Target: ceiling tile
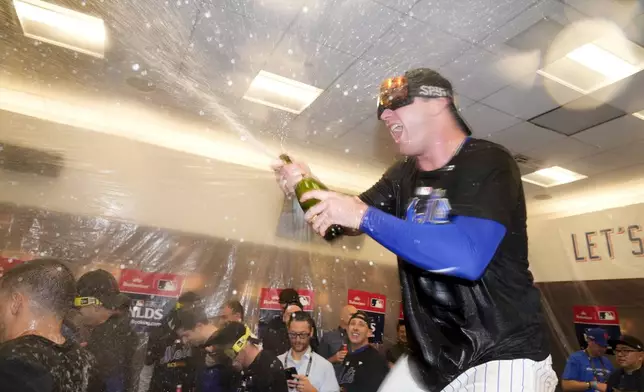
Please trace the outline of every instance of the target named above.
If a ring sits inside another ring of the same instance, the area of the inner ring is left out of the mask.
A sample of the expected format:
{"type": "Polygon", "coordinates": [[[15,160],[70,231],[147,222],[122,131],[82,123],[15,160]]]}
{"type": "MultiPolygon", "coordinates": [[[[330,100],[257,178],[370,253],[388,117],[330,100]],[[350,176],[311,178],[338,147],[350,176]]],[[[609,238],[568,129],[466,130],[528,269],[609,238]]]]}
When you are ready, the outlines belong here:
{"type": "Polygon", "coordinates": [[[358,56],[362,54],[379,37],[403,14],[370,0],[327,0],[316,2],[309,7],[307,12],[300,13],[290,31],[303,37],[346,52],[358,56]]]}
{"type": "Polygon", "coordinates": [[[558,108],[534,118],[530,120],[533,124],[540,126],[568,135],[572,135],[584,130],[625,115],[626,113],[612,106],[602,103],[587,96],[584,96],[558,108]]]}
{"type": "Polygon", "coordinates": [[[485,98],[481,102],[504,112],[526,120],[551,110],[559,106],[574,100],[582,96],[582,94],[558,83],[552,81],[538,74],[533,73],[513,84],[508,86],[485,98]]]}
{"type": "Polygon", "coordinates": [[[390,69],[406,70],[419,67],[437,68],[442,65],[453,60],[473,45],[461,39],[442,32],[427,24],[406,16],[400,19],[389,31],[377,40],[371,48],[361,57],[366,59],[384,64],[390,69]]]}
{"type": "Polygon", "coordinates": [[[508,128],[520,122],[521,120],[498,111],[485,105],[477,103],[461,111],[462,115],[470,127],[474,136],[479,137],[486,137],[491,134],[508,128]]]}
{"type": "Polygon", "coordinates": [[[525,66],[521,58],[503,58],[482,49],[475,47],[466,52],[454,61],[440,68],[440,72],[451,81],[454,87],[460,94],[475,100],[479,100],[497,91],[520,78],[532,72],[530,68],[525,66]]]}
{"type": "Polygon", "coordinates": [[[258,22],[228,11],[212,8],[208,17],[201,18],[195,29],[193,42],[190,46],[183,65],[183,71],[188,79],[215,90],[233,94],[238,97],[242,96],[250,83],[270,56],[280,36],[280,31],[274,27],[269,27],[258,22]]]}
{"type": "Polygon", "coordinates": [[[562,0],[566,3],[574,7],[583,13],[591,17],[611,20],[620,26],[625,26],[636,16],[643,12],[643,6],[639,0],[562,0]]]}
{"type": "Polygon", "coordinates": [[[609,149],[625,145],[637,140],[644,139],[644,121],[632,115],[626,115],[576,134],[573,137],[585,143],[597,146],[603,149],[609,149]]]}
{"type": "Polygon", "coordinates": [[[358,116],[350,114],[326,118],[318,118],[308,115],[302,115],[290,122],[285,131],[289,138],[293,138],[315,144],[337,143],[337,139],[355,127],[367,117],[365,116],[358,116]]]}
{"type": "Polygon", "coordinates": [[[401,12],[408,12],[411,8],[418,0],[373,0],[376,2],[392,8],[397,10],[401,12]]]}
{"type": "Polygon", "coordinates": [[[631,23],[625,30],[626,37],[633,42],[639,45],[644,47],[644,13],[638,17],[634,19],[631,23]]]}
{"type": "Polygon", "coordinates": [[[511,0],[475,1],[428,0],[421,0],[411,9],[414,17],[429,23],[438,29],[458,37],[474,42],[478,42],[490,33],[503,25],[537,1],[533,0],[511,0]]]}
{"type": "MultiPolygon", "coordinates": [[[[478,45],[488,50],[499,54],[512,55],[517,55],[523,52],[542,49],[544,42],[538,42],[535,48],[519,50],[506,44],[507,41],[514,39],[539,22],[555,23],[563,26],[567,26],[574,22],[586,19],[586,16],[582,14],[575,9],[564,4],[558,0],[546,0],[538,3],[528,9],[509,22],[490,34],[490,35],[478,45]]],[[[544,53],[536,53],[537,58],[544,53]]],[[[535,36],[527,41],[534,40],[535,36]]]]}
{"type": "Polygon", "coordinates": [[[283,28],[287,27],[302,10],[313,2],[313,0],[299,0],[297,1],[287,0],[202,0],[206,8],[217,7],[223,7],[223,8],[261,22],[265,24],[275,25],[283,28]]]}
{"type": "Polygon", "coordinates": [[[644,154],[640,154],[644,147],[644,141],[640,140],[629,143],[630,144],[624,146],[606,151],[566,163],[566,168],[582,174],[590,176],[608,172],[644,163],[644,154]]]}
{"type": "Polygon", "coordinates": [[[566,138],[565,136],[547,129],[536,126],[528,122],[522,122],[504,130],[494,133],[486,139],[501,144],[513,152],[518,153],[524,153],[530,150],[539,148],[566,138]]]}
{"type": "Polygon", "coordinates": [[[624,79],[609,86],[603,88],[590,94],[591,97],[599,101],[605,102],[628,113],[633,113],[644,110],[644,94],[641,92],[644,91],[644,71],[641,71],[636,74],[624,79]]]}
{"type": "Polygon", "coordinates": [[[561,165],[574,160],[594,154],[601,150],[597,147],[586,144],[570,137],[566,137],[559,140],[555,143],[552,143],[526,151],[525,154],[530,157],[542,161],[546,166],[561,165]]]}
{"type": "Polygon", "coordinates": [[[325,46],[319,43],[289,34],[286,34],[282,39],[265,65],[264,70],[324,89],[327,87],[355,61],[355,57],[343,52],[325,46]]]}
{"type": "Polygon", "coordinates": [[[461,110],[473,105],[473,104],[477,102],[464,96],[459,94],[459,92],[455,90],[455,94],[454,99],[455,102],[457,107],[461,110]]]}

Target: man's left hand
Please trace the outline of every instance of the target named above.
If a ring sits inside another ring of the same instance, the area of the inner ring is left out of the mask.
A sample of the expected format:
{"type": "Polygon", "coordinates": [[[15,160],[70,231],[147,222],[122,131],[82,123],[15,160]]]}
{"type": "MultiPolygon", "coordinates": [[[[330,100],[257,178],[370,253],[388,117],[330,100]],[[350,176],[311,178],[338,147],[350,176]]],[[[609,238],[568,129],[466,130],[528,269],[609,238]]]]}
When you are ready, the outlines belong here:
{"type": "Polygon", "coordinates": [[[300,201],[305,201],[313,199],[321,201],[309,209],[305,215],[305,218],[316,232],[323,236],[331,225],[335,224],[352,229],[359,229],[363,217],[367,210],[368,206],[357,197],[329,191],[315,190],[306,193],[301,197],[300,201]]]}
{"type": "Polygon", "coordinates": [[[317,392],[317,391],[310,382],[308,378],[304,375],[296,375],[297,381],[298,379],[297,386],[297,391],[300,392],[317,392]]]}

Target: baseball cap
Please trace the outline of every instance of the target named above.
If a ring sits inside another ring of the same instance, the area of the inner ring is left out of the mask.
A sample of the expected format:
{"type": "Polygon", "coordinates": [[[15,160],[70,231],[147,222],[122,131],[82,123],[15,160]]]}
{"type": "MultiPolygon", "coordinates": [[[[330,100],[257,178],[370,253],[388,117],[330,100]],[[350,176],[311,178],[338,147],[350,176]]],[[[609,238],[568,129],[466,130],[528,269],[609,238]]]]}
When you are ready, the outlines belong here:
{"type": "Polygon", "coordinates": [[[473,134],[470,128],[461,116],[455,104],[453,88],[451,82],[445,78],[436,71],[428,68],[418,68],[407,71],[404,75],[386,79],[381,83],[377,107],[377,116],[379,120],[381,115],[386,109],[396,110],[401,107],[411,104],[415,97],[438,98],[448,98],[450,102],[450,109],[461,129],[469,135],[473,134]]]}
{"type": "Polygon", "coordinates": [[[215,347],[215,352],[219,352],[224,354],[231,359],[234,359],[237,355],[253,337],[250,329],[240,322],[228,322],[210,338],[206,342],[203,346],[206,347],[215,347]]]}
{"type": "Polygon", "coordinates": [[[644,351],[644,345],[641,340],[633,336],[629,335],[623,335],[618,339],[613,339],[609,340],[609,344],[613,349],[619,344],[625,345],[639,351],[644,351]]]}
{"type": "Polygon", "coordinates": [[[100,305],[110,309],[116,309],[122,307],[125,303],[127,296],[121,294],[116,280],[112,274],[105,270],[100,269],[86,273],[80,277],[77,283],[77,297],[75,300],[75,306],[100,305]]]}
{"type": "Polygon", "coordinates": [[[360,311],[360,310],[353,314],[352,314],[349,320],[349,322],[354,319],[360,319],[364,321],[369,325],[371,320],[371,319],[364,311],[360,311]]]}
{"type": "Polygon", "coordinates": [[[608,333],[604,329],[600,328],[591,328],[586,330],[584,334],[587,341],[592,341],[602,347],[608,347],[608,333]]]}

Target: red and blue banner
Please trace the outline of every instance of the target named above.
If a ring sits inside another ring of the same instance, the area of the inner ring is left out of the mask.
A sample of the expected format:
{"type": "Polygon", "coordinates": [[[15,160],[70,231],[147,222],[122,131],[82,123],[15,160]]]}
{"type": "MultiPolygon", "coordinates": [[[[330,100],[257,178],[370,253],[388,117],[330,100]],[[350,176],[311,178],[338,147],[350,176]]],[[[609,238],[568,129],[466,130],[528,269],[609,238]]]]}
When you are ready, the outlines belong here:
{"type": "Polygon", "coordinates": [[[369,338],[370,343],[383,343],[384,328],[385,322],[386,300],[386,296],[381,294],[357,290],[349,289],[347,301],[349,305],[354,305],[356,309],[361,310],[368,314],[371,319],[371,323],[370,327],[373,335],[369,338]]]}

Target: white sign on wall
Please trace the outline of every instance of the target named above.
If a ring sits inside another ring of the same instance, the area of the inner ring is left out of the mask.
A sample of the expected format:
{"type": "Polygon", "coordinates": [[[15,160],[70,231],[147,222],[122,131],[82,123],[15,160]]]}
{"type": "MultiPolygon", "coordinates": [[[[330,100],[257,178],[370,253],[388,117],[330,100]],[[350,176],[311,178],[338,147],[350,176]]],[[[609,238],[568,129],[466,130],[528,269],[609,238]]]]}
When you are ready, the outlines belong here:
{"type": "Polygon", "coordinates": [[[644,203],[625,207],[558,219],[528,221],[529,249],[530,267],[537,281],[559,281],[644,278],[644,203]]]}

